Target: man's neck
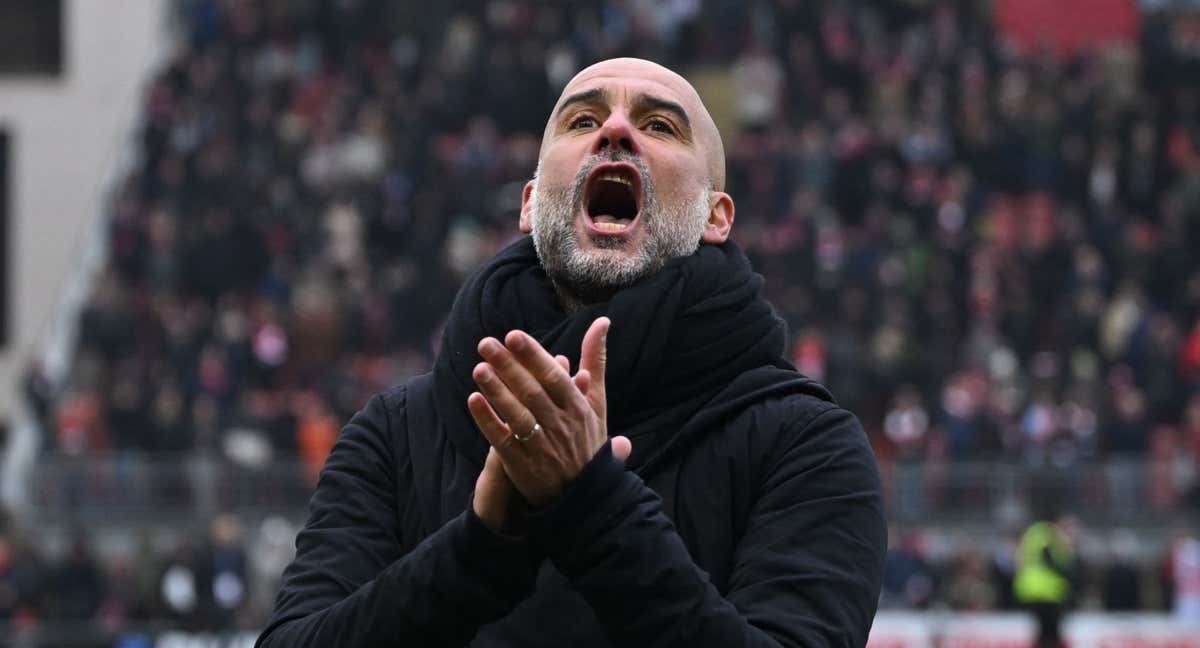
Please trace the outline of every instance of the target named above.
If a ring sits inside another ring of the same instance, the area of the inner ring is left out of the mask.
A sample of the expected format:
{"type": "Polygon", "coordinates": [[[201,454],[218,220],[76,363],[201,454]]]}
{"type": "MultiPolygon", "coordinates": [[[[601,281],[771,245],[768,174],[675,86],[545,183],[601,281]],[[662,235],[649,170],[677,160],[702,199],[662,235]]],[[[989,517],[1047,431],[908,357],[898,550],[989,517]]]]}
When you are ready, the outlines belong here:
{"type": "Polygon", "coordinates": [[[587,305],[609,301],[619,289],[613,288],[593,291],[586,294],[580,294],[566,287],[561,283],[552,279],[551,282],[559,299],[560,304],[565,312],[569,315],[573,315],[581,310],[587,305]]]}
{"type": "Polygon", "coordinates": [[[552,280],[552,284],[559,299],[560,304],[568,316],[573,315],[581,310],[586,305],[570,291],[564,287],[558,282],[552,280]]]}

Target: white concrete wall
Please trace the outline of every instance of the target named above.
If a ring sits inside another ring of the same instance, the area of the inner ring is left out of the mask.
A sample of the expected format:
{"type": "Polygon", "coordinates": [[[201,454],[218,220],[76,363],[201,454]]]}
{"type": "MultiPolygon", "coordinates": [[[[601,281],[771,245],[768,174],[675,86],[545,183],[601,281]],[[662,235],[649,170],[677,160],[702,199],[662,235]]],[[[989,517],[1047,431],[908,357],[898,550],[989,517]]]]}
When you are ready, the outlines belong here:
{"type": "Polygon", "coordinates": [[[69,361],[75,321],[70,312],[87,294],[91,269],[100,264],[103,250],[100,223],[108,191],[132,161],[143,87],[150,74],[165,60],[171,41],[171,0],[64,0],[63,14],[64,72],[57,78],[0,78],[0,126],[10,133],[9,310],[9,341],[0,351],[0,421],[9,426],[9,444],[0,450],[0,503],[19,516],[29,503],[27,486],[41,440],[21,402],[21,380],[31,357],[47,359],[53,373],[62,374],[69,361]]]}
{"type": "Polygon", "coordinates": [[[0,126],[10,132],[10,218],[9,249],[10,340],[0,352],[0,421],[12,422],[23,372],[30,357],[43,350],[65,292],[80,274],[81,257],[95,241],[90,239],[120,161],[128,160],[146,79],[165,60],[169,39],[168,13],[174,4],[166,0],[64,0],[64,71],[60,78],[0,77],[0,126]]]}

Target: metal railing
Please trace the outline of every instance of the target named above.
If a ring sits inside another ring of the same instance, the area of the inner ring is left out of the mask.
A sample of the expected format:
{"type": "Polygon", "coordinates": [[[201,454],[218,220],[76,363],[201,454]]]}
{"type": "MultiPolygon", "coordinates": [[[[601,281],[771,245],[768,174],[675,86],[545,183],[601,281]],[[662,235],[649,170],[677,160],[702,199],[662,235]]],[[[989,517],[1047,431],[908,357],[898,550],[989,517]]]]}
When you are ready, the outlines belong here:
{"type": "Polygon", "coordinates": [[[249,467],[212,457],[198,456],[176,457],[150,457],[135,453],[82,458],[56,456],[43,459],[35,469],[30,490],[30,508],[35,517],[47,520],[103,518],[109,520],[136,518],[203,518],[222,511],[296,512],[303,509],[316,486],[315,473],[307,465],[295,460],[275,461],[259,467],[249,467]]]}
{"type": "Polygon", "coordinates": [[[1177,516],[1200,512],[1200,488],[1195,461],[1184,457],[1169,461],[1117,459],[1056,465],[1033,462],[887,462],[880,465],[884,495],[890,519],[903,523],[943,522],[948,523],[976,523],[998,528],[1019,524],[1031,518],[1070,512],[1086,521],[1107,526],[1168,524],[1177,516]]]}
{"type": "MultiPolygon", "coordinates": [[[[1164,462],[1125,460],[1079,463],[1064,467],[1007,462],[884,462],[879,465],[888,517],[899,523],[971,523],[995,526],[1046,513],[1048,504],[1099,524],[1124,525],[1168,522],[1175,516],[1196,512],[1200,501],[1200,480],[1194,462],[1183,460],[1164,462]]],[[[114,454],[81,458],[51,455],[41,459],[33,473],[30,505],[35,515],[44,519],[179,515],[190,517],[225,511],[302,511],[315,486],[315,472],[297,460],[275,461],[259,467],[242,466],[213,456],[157,457],[134,454],[114,454]]]]}
{"type": "Polygon", "coordinates": [[[22,627],[18,624],[0,622],[0,648],[110,648],[114,646],[153,646],[157,648],[193,648],[200,645],[206,648],[252,648],[259,631],[234,630],[218,631],[189,631],[180,629],[182,623],[166,621],[142,622],[119,628],[106,627],[103,623],[84,621],[42,621],[30,627],[22,627]]]}

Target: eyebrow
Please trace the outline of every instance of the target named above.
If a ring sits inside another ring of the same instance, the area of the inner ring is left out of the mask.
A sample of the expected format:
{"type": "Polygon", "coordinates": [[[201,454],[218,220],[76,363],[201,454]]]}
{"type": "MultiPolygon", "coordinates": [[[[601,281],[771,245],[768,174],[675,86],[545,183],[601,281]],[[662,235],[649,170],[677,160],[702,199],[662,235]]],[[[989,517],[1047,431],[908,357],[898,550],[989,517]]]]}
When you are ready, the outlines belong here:
{"type": "Polygon", "coordinates": [[[635,97],[634,103],[641,106],[645,106],[651,108],[665,110],[674,114],[690,132],[691,126],[690,119],[682,106],[678,103],[647,94],[641,94],[635,97]]]}
{"type": "Polygon", "coordinates": [[[583,91],[569,96],[564,100],[555,113],[556,117],[561,115],[566,108],[573,104],[577,103],[592,102],[606,99],[608,95],[607,91],[601,88],[594,88],[589,90],[583,91]]]}
{"type": "MultiPolygon", "coordinates": [[[[692,126],[686,111],[679,103],[649,94],[642,93],[634,97],[634,106],[643,110],[648,109],[658,109],[668,111],[677,117],[682,123],[686,131],[690,134],[692,126]]],[[[608,90],[604,88],[593,88],[570,95],[564,100],[555,112],[555,118],[559,117],[569,106],[578,103],[584,103],[609,101],[610,96],[608,90]]]]}

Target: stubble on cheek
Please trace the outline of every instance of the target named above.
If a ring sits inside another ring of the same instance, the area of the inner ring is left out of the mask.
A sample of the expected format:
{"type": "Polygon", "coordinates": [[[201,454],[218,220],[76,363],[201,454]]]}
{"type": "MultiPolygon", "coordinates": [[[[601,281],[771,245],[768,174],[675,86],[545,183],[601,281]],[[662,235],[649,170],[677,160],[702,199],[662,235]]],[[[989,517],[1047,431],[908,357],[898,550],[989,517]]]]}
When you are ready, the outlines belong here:
{"type": "Polygon", "coordinates": [[[583,191],[588,174],[597,165],[610,159],[597,159],[583,167],[569,186],[550,187],[536,179],[530,206],[535,247],[544,268],[553,281],[578,296],[600,295],[631,284],[659,270],[670,259],[692,254],[698,246],[707,216],[709,191],[705,188],[693,198],[673,209],[666,209],[660,203],[656,189],[642,160],[633,156],[613,155],[611,159],[633,163],[642,175],[643,193],[638,237],[634,239],[600,236],[594,237],[580,228],[579,219],[583,209],[583,191]],[[587,237],[586,247],[580,245],[580,236],[587,237]]]}

